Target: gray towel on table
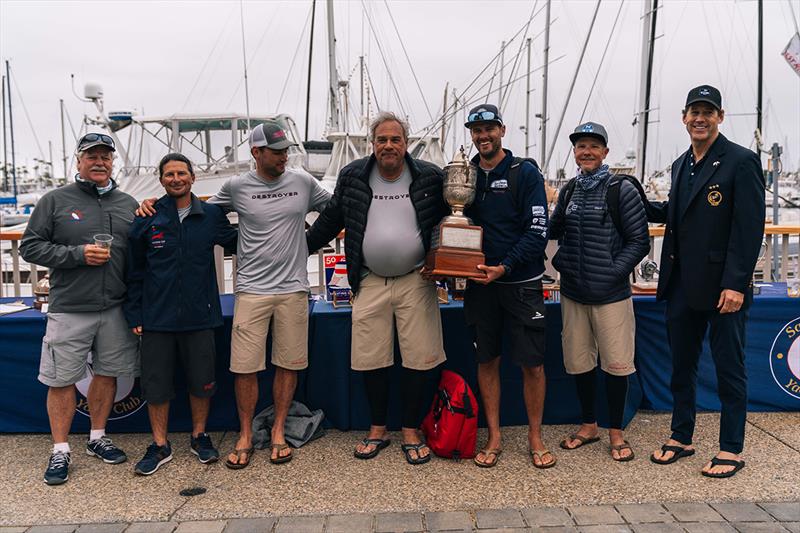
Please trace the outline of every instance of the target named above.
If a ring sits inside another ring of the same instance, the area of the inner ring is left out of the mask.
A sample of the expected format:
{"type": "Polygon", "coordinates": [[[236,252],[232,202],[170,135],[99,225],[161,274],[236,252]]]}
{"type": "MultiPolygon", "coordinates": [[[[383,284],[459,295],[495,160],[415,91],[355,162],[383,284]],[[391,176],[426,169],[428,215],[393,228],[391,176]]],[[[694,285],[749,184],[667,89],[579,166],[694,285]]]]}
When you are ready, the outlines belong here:
{"type": "MultiPolygon", "coordinates": [[[[312,412],[303,404],[293,400],[290,406],[284,429],[286,442],[294,448],[298,448],[311,441],[324,435],[325,431],[321,424],[324,418],[324,412],[319,409],[312,412]]],[[[252,444],[255,448],[262,449],[269,447],[271,438],[271,429],[274,424],[275,416],[274,405],[271,405],[256,415],[252,422],[253,436],[252,444]]]]}

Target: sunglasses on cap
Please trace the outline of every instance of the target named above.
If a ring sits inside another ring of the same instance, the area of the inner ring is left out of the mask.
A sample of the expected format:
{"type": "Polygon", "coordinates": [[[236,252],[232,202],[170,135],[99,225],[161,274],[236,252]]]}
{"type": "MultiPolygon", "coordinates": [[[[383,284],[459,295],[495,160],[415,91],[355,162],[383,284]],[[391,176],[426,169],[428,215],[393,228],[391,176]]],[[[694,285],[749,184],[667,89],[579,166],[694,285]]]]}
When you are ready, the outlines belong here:
{"type": "Polygon", "coordinates": [[[488,111],[482,111],[473,113],[468,116],[468,122],[488,121],[495,120],[500,120],[498,116],[494,112],[488,111]]]}
{"type": "Polygon", "coordinates": [[[112,147],[116,147],[115,146],[113,138],[107,135],[98,133],[90,133],[82,137],[79,143],[79,146],[85,144],[99,141],[112,147]]]}

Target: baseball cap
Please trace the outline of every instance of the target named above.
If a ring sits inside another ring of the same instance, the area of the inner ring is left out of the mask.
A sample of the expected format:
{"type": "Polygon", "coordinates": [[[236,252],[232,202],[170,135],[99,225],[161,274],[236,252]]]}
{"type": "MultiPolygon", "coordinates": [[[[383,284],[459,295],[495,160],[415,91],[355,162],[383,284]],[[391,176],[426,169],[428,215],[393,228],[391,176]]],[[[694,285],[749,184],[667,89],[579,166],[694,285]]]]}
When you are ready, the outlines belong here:
{"type": "Polygon", "coordinates": [[[78,142],[76,150],[77,153],[83,152],[95,146],[107,146],[111,151],[115,151],[115,144],[113,138],[107,135],[100,133],[87,133],[78,142]]]}
{"type": "Polygon", "coordinates": [[[296,146],[296,144],[289,140],[285,131],[279,124],[275,122],[268,121],[254,127],[251,132],[249,138],[249,143],[250,147],[266,147],[275,150],[282,150],[292,146],[296,146]]]}
{"type": "Polygon", "coordinates": [[[569,135],[569,139],[573,145],[574,145],[579,138],[584,137],[595,137],[601,139],[607,147],[608,141],[608,136],[605,127],[599,123],[591,122],[586,122],[576,127],[573,133],[569,135]]]}
{"type": "Polygon", "coordinates": [[[471,109],[467,116],[467,121],[464,125],[468,128],[475,124],[483,122],[493,122],[502,126],[503,122],[501,114],[497,106],[490,104],[482,104],[471,109]]]}
{"type": "Polygon", "coordinates": [[[699,102],[705,102],[711,104],[718,110],[722,109],[722,99],[720,91],[714,87],[709,85],[701,85],[690,90],[687,96],[685,108],[688,108],[691,104],[699,102]]]}

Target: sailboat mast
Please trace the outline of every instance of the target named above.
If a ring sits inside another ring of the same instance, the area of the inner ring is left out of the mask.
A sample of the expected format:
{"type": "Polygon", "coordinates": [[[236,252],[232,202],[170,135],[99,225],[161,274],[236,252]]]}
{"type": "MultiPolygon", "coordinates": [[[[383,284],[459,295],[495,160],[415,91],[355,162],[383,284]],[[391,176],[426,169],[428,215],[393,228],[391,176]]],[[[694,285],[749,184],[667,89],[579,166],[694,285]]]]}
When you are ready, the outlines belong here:
{"type": "Polygon", "coordinates": [[[13,119],[10,77],[10,68],[9,61],[5,60],[6,70],[6,75],[5,79],[7,88],[8,108],[8,112],[11,146],[11,167],[12,177],[13,195],[16,200],[17,194],[16,169],[15,158],[15,142],[13,124],[13,119]]]}
{"type": "Polygon", "coordinates": [[[542,167],[545,178],[546,179],[548,172],[545,159],[546,155],[547,125],[547,106],[548,84],[549,56],[549,49],[551,14],[551,0],[547,0],[546,8],[545,27],[544,46],[543,79],[542,104],[541,115],[541,146],[540,165],[546,165],[542,167]]]}
{"type": "Polygon", "coordinates": [[[6,94],[5,74],[2,77],[2,108],[3,148],[3,191],[8,191],[8,176],[7,153],[6,117],[6,94]]]}
{"type": "MultiPolygon", "coordinates": [[[[246,102],[247,126],[248,134],[251,128],[250,121],[249,90],[247,67],[247,61],[245,43],[244,21],[243,12],[243,0],[240,0],[240,22],[241,28],[242,50],[242,54],[244,75],[245,97],[246,102]]],[[[234,144],[234,151],[236,148],[236,144],[234,144]]],[[[175,135],[179,134],[176,130],[175,135]]]]}
{"type": "Polygon", "coordinates": [[[645,6],[646,11],[643,20],[642,53],[642,71],[640,75],[640,110],[638,116],[638,140],[636,166],[636,176],[644,182],[646,169],[646,156],[652,74],[658,0],[652,0],[652,5],[649,9],[645,6]]]}
{"type": "Polygon", "coordinates": [[[329,100],[331,124],[331,130],[335,132],[340,131],[340,127],[338,103],[338,77],[336,69],[335,44],[334,19],[333,0],[327,0],[327,17],[328,39],[329,71],[329,100]]]}
{"type": "Polygon", "coordinates": [[[524,152],[527,159],[529,156],[529,149],[530,145],[529,141],[530,121],[530,74],[531,66],[530,68],[531,54],[531,38],[527,38],[526,42],[527,56],[526,81],[526,96],[525,119],[525,148],[524,152]]]}
{"type": "Polygon", "coordinates": [[[308,60],[307,83],[306,105],[305,110],[305,141],[309,141],[309,117],[310,101],[311,83],[312,67],[313,49],[315,20],[315,12],[316,0],[312,0],[312,8],[310,32],[309,51],[308,60]]]}
{"type": "Polygon", "coordinates": [[[64,109],[64,103],[63,99],[59,99],[60,107],[61,129],[62,153],[63,169],[65,181],[67,180],[67,158],[65,138],[65,132],[64,109]]]}
{"type": "Polygon", "coordinates": [[[762,139],[762,104],[763,82],[763,0],[758,0],[758,57],[757,96],[757,105],[756,112],[757,116],[756,135],[757,152],[761,157],[762,139]]]}

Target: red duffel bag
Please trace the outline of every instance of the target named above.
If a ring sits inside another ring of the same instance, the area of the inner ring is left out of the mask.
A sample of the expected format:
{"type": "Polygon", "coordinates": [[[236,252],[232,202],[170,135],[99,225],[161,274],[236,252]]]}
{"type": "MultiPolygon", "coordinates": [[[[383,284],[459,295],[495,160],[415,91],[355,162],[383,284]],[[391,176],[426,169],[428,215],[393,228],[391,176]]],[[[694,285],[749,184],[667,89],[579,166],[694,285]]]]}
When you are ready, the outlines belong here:
{"type": "Polygon", "coordinates": [[[426,437],[426,442],[428,446],[437,456],[456,459],[475,457],[478,405],[475,395],[465,380],[457,373],[447,370],[443,370],[438,390],[431,407],[422,424],[422,429],[426,437]]]}

